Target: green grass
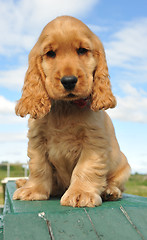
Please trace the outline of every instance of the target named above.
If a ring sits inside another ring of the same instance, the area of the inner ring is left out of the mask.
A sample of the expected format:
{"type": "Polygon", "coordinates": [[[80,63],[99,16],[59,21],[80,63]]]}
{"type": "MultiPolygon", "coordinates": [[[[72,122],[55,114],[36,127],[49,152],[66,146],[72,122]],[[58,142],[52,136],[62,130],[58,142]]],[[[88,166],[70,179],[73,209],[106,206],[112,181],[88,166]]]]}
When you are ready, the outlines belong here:
{"type": "MultiPolygon", "coordinates": [[[[126,189],[125,193],[147,197],[147,175],[135,174],[130,176],[128,183],[127,181],[126,185],[126,189]]],[[[23,167],[19,165],[14,165],[16,166],[11,166],[10,171],[10,177],[19,177],[24,176],[24,171],[23,167]]],[[[1,180],[7,177],[7,167],[5,166],[1,166],[0,164],[0,204],[3,204],[3,195],[1,183],[1,180]]]]}
{"type": "MultiPolygon", "coordinates": [[[[11,166],[10,167],[10,177],[23,177],[24,175],[24,168],[20,165],[13,165],[11,166]]],[[[1,182],[1,180],[5,178],[6,176],[7,178],[7,166],[3,165],[0,165],[0,205],[4,204],[3,203],[3,190],[1,182]]]]}
{"type": "Polygon", "coordinates": [[[145,197],[147,197],[147,175],[143,175],[139,174],[135,173],[137,174],[131,175],[132,176],[128,179],[130,180],[126,183],[126,189],[125,193],[134,194],[132,195],[137,195],[145,197]]]}

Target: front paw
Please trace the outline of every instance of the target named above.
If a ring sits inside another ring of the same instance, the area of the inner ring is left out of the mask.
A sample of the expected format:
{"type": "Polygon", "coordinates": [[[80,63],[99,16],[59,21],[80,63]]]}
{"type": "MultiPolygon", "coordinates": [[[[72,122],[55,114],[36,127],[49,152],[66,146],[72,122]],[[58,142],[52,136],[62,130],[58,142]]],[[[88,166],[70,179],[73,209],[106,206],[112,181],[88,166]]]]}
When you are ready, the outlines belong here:
{"type": "Polygon", "coordinates": [[[98,206],[102,204],[102,200],[100,196],[99,195],[95,193],[83,192],[79,190],[75,191],[75,190],[73,191],[69,189],[68,189],[62,197],[60,203],[61,201],[61,205],[65,206],[80,207],[93,207],[98,206]]]}
{"type": "Polygon", "coordinates": [[[37,200],[47,200],[49,197],[49,192],[41,191],[38,190],[32,187],[22,187],[18,189],[14,192],[13,199],[14,200],[26,200],[30,201],[37,200]]]}

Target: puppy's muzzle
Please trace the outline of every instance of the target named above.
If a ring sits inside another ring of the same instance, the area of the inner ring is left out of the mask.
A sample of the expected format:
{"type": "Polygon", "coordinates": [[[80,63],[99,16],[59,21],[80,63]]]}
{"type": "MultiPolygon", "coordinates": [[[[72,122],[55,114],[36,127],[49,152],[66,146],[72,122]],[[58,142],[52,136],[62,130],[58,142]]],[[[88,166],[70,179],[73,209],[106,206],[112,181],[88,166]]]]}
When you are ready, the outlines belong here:
{"type": "Polygon", "coordinates": [[[73,76],[64,76],[61,80],[61,82],[64,87],[67,91],[73,90],[74,89],[76,84],[78,80],[77,77],[73,76]]]}

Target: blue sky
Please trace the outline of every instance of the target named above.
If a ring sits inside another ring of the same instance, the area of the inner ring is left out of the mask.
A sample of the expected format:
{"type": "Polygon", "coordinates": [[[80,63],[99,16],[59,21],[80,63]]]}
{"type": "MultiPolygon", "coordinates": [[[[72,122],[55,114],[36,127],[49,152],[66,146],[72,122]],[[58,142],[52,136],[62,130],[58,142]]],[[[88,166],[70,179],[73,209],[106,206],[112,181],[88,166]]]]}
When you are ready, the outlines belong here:
{"type": "Polygon", "coordinates": [[[71,15],[78,18],[88,25],[95,34],[99,36],[103,43],[105,48],[109,71],[111,78],[112,88],[118,103],[115,109],[107,110],[112,119],[115,127],[116,133],[121,149],[127,157],[133,172],[147,173],[147,7],[146,0],[110,0],[53,0],[6,0],[8,1],[0,0],[0,27],[1,31],[0,42],[0,162],[4,161],[15,162],[27,162],[27,123],[28,117],[23,119],[19,117],[15,116],[14,109],[16,100],[20,97],[25,73],[27,69],[28,54],[35,43],[43,27],[51,20],[57,16],[62,15],[71,15]]]}

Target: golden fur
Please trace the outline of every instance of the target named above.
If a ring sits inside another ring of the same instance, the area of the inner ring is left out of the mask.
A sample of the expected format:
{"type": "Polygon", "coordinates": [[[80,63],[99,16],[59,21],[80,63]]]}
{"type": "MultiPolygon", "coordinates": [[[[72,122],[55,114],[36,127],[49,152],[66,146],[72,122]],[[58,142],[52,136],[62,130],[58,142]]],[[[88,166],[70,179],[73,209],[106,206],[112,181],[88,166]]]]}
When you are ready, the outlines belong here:
{"type": "Polygon", "coordinates": [[[125,156],[120,150],[111,120],[105,111],[105,109],[116,107],[116,100],[112,93],[107,64],[102,43],[95,34],[91,32],[89,28],[80,21],[72,17],[63,16],[57,18],[48,24],[43,30],[37,42],[31,51],[29,57],[29,64],[24,83],[22,95],[16,106],[16,114],[23,117],[30,113],[28,139],[29,137],[28,150],[30,174],[27,182],[18,182],[19,187],[14,194],[13,199],[30,200],[46,200],[51,196],[62,195],[61,204],[76,207],[82,207],[86,206],[90,207],[99,206],[102,202],[102,198],[105,200],[116,200],[121,198],[121,194],[124,189],[124,184],[128,178],[130,173],[130,167],[125,156]],[[63,85],[61,79],[65,76],[76,76],[77,80],[74,88],[67,90],[63,85]],[[86,107],[81,107],[75,102],[80,100],[88,102],[86,107]]]}

